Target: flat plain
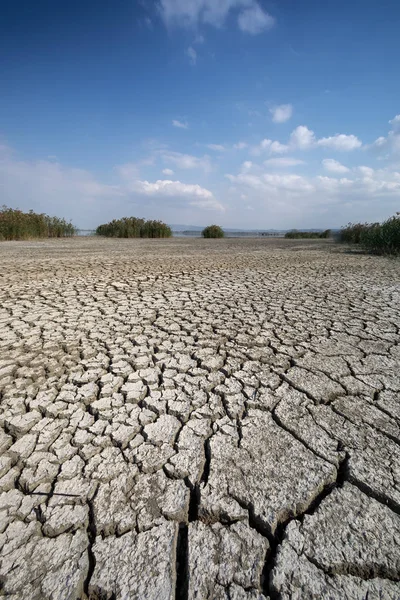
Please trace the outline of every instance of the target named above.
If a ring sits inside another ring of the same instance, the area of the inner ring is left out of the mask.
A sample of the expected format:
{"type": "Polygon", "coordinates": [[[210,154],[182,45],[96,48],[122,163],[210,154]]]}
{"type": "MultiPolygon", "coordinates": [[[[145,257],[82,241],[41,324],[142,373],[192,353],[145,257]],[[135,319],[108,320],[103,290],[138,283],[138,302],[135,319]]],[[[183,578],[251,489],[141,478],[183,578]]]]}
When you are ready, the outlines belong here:
{"type": "Polygon", "coordinates": [[[329,241],[223,239],[120,240],[77,238],[42,242],[5,242],[0,244],[0,502],[1,594],[12,600],[257,600],[312,600],[400,600],[400,261],[351,253],[329,241]]]}

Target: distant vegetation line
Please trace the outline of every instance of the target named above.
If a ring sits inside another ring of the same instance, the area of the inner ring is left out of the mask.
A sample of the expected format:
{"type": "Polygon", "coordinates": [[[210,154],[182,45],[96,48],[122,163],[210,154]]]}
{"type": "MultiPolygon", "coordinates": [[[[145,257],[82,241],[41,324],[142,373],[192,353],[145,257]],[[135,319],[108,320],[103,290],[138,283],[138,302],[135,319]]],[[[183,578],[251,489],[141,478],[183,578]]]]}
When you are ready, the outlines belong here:
{"type": "Polygon", "coordinates": [[[24,240],[38,238],[54,238],[69,237],[75,235],[77,230],[71,223],[62,218],[56,217],[52,217],[48,215],[35,213],[32,210],[26,213],[18,209],[14,209],[2,206],[0,210],[0,240],[24,240]]]}
{"type": "Polygon", "coordinates": [[[292,230],[286,233],[284,237],[288,239],[325,239],[331,237],[331,231],[332,230],[328,229],[322,232],[292,230]]]}
{"type": "Polygon", "coordinates": [[[126,217],[98,226],[96,230],[96,235],[109,237],[122,238],[167,238],[172,236],[172,231],[170,227],[161,221],[151,220],[147,221],[143,219],[132,217],[126,217]]]}
{"type": "MultiPolygon", "coordinates": [[[[78,234],[78,229],[71,223],[62,218],[52,216],[42,213],[36,213],[32,210],[25,212],[2,205],[0,209],[0,241],[70,237],[78,234]]],[[[339,234],[334,233],[334,237],[344,243],[353,244],[368,252],[376,254],[400,255],[400,212],[381,223],[350,223],[341,229],[339,234]]],[[[173,233],[170,226],[159,220],[149,220],[133,217],[124,217],[98,226],[95,231],[95,235],[116,238],[167,238],[172,237],[173,233]]],[[[328,229],[322,232],[291,230],[284,235],[286,239],[325,239],[331,237],[332,231],[328,229]]],[[[225,231],[218,225],[209,225],[200,232],[204,238],[225,238],[225,231]]]]}

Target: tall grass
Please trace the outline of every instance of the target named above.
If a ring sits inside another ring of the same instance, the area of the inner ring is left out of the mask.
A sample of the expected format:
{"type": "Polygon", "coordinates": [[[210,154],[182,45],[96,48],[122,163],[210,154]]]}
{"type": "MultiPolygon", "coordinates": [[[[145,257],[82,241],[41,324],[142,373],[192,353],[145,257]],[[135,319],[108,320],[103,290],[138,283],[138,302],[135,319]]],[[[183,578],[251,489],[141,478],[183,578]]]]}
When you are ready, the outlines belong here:
{"type": "Polygon", "coordinates": [[[73,225],[62,218],[55,217],[51,217],[45,214],[34,213],[32,210],[26,213],[18,209],[14,209],[2,206],[0,210],[0,240],[23,240],[37,238],[56,238],[76,235],[76,229],[73,225]]]}
{"type": "Polygon", "coordinates": [[[151,220],[146,221],[146,220],[134,217],[126,217],[116,220],[114,220],[106,224],[99,225],[96,230],[96,235],[109,237],[126,238],[166,238],[172,236],[172,231],[170,227],[161,221],[151,220]]]}
{"type": "Polygon", "coordinates": [[[341,230],[340,241],[345,243],[356,244],[366,251],[376,254],[396,255],[400,254],[400,216],[394,216],[381,223],[371,223],[373,224],[363,223],[349,224],[341,230]]]}
{"type": "Polygon", "coordinates": [[[331,236],[331,231],[332,230],[328,229],[322,232],[312,232],[293,230],[290,231],[285,234],[285,238],[290,239],[325,239],[331,236]]]}

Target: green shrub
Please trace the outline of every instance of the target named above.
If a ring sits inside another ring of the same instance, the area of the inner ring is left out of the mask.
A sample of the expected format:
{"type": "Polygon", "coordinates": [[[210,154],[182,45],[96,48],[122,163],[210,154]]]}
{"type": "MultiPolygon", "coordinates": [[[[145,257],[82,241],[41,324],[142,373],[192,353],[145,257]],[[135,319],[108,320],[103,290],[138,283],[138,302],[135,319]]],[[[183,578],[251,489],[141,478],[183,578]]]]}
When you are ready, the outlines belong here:
{"type": "Polygon", "coordinates": [[[216,225],[210,225],[203,229],[202,234],[203,238],[223,238],[225,235],[223,230],[220,226],[216,225]]]}
{"type": "Polygon", "coordinates": [[[35,238],[62,237],[72,236],[76,234],[76,229],[73,225],[62,218],[55,217],[51,217],[45,214],[36,214],[32,210],[26,213],[18,209],[14,209],[3,206],[0,210],[0,240],[23,240],[35,238]]]}
{"type": "Polygon", "coordinates": [[[394,216],[381,223],[349,224],[341,230],[340,241],[346,243],[357,244],[367,251],[376,254],[382,254],[395,255],[400,254],[400,216],[394,216]]]}
{"type": "Polygon", "coordinates": [[[312,232],[293,230],[290,231],[285,234],[285,238],[290,239],[325,239],[331,236],[331,231],[332,230],[328,229],[323,232],[312,232]]]}
{"type": "Polygon", "coordinates": [[[170,227],[161,221],[152,220],[146,221],[146,220],[134,217],[125,217],[120,219],[98,226],[96,230],[96,235],[109,237],[126,238],[166,238],[172,236],[172,231],[170,227]]]}

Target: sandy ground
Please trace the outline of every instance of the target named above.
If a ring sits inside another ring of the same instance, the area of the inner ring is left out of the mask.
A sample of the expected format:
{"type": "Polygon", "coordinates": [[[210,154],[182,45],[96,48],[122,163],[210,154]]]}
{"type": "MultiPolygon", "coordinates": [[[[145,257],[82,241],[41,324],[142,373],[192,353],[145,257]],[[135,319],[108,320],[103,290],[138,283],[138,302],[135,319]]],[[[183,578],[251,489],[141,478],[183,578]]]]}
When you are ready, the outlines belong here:
{"type": "Polygon", "coordinates": [[[13,600],[167,600],[346,599],[400,599],[400,261],[348,253],[331,242],[250,239],[101,240],[92,238],[40,242],[0,243],[0,502],[1,594],[13,600]]]}

